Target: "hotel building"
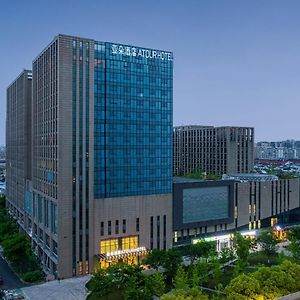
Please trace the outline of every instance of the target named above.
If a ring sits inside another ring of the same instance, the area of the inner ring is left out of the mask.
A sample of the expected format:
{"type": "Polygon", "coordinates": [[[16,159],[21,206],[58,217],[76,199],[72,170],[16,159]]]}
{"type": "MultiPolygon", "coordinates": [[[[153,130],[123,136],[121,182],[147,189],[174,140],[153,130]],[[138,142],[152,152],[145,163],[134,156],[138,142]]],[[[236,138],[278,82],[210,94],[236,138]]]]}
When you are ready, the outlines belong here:
{"type": "MultiPolygon", "coordinates": [[[[23,199],[18,200],[9,192],[7,198],[8,208],[14,213],[12,208],[17,200],[17,210],[25,203],[26,220],[24,229],[32,236],[33,245],[48,272],[63,278],[89,273],[96,267],[100,265],[104,266],[116,260],[137,261],[149,250],[155,248],[166,249],[172,246],[172,114],[173,92],[173,56],[171,52],[105,42],[100,42],[90,39],[63,35],[58,35],[33,61],[32,80],[32,185],[29,184],[23,199]]],[[[7,119],[10,120],[13,110],[8,106],[7,119]]],[[[16,185],[9,178],[7,184],[16,185]]],[[[8,134],[7,146],[12,136],[8,134]]],[[[13,135],[14,128],[8,126],[13,135]]]]}

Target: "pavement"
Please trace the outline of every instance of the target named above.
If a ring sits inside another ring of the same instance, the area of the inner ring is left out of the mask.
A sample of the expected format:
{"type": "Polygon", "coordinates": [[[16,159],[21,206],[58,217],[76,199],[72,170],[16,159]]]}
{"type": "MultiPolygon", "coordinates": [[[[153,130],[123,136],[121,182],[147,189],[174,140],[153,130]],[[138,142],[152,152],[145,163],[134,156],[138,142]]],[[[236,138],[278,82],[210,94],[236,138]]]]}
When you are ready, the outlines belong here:
{"type": "Polygon", "coordinates": [[[27,287],[21,289],[24,295],[26,300],[39,300],[43,299],[52,300],[85,300],[87,296],[87,292],[85,286],[86,282],[92,277],[89,275],[85,276],[61,280],[60,281],[56,280],[45,283],[38,285],[27,287]]]}
{"type": "Polygon", "coordinates": [[[14,289],[18,289],[22,287],[28,286],[28,284],[23,283],[18,277],[11,269],[5,260],[0,256],[0,275],[3,279],[3,285],[0,286],[0,288],[8,290],[14,289]]]}

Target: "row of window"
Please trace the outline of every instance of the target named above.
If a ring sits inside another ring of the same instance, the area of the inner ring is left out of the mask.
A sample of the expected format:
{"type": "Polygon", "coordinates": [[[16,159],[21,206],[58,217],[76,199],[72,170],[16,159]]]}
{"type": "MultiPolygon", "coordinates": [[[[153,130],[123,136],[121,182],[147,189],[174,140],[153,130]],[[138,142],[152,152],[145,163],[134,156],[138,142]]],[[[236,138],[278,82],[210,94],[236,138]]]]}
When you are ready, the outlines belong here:
{"type": "MultiPolygon", "coordinates": [[[[112,233],[117,234],[121,234],[119,233],[126,234],[126,219],[123,219],[121,224],[119,224],[119,220],[115,220],[114,225],[110,219],[107,223],[107,227],[105,229],[105,225],[103,221],[100,222],[100,236],[108,235],[112,235],[112,233]],[[106,232],[104,231],[107,230],[106,232]]],[[[139,232],[140,230],[140,222],[139,218],[136,218],[136,232],[139,232]]]]}
{"type": "MultiPolygon", "coordinates": [[[[32,203],[32,214],[33,219],[38,221],[41,225],[45,225],[45,227],[50,228],[53,233],[57,235],[58,229],[58,212],[57,205],[50,200],[38,194],[34,193],[33,192],[32,203]]],[[[26,203],[27,207],[30,204],[26,203]]],[[[27,201],[31,201],[29,200],[27,196],[27,201]]]]}

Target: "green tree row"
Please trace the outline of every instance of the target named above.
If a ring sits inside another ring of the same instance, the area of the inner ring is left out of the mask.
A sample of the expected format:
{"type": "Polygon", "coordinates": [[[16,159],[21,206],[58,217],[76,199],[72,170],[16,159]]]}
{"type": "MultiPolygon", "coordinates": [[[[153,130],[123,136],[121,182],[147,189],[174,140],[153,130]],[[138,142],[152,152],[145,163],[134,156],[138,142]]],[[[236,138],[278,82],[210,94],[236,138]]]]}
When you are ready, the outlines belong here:
{"type": "Polygon", "coordinates": [[[43,277],[43,273],[36,258],[32,252],[30,241],[26,234],[19,232],[18,228],[16,223],[7,212],[5,206],[5,198],[3,195],[0,199],[0,243],[3,249],[3,253],[6,258],[10,263],[13,268],[20,276],[24,281],[31,282],[38,282],[42,281],[43,277]]]}
{"type": "Polygon", "coordinates": [[[285,259],[282,264],[270,267],[261,267],[253,273],[249,274],[242,274],[234,278],[225,289],[227,299],[232,300],[247,300],[245,299],[262,300],[277,299],[277,298],[300,290],[300,266],[285,259]]]}

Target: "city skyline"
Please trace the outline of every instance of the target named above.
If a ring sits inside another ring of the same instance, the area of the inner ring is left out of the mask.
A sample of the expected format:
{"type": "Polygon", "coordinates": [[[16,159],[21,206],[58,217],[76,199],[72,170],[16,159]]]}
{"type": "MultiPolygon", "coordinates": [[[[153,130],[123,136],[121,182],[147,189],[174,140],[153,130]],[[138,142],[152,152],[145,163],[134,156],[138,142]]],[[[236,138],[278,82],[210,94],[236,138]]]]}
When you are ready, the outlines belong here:
{"type": "MultiPolygon", "coordinates": [[[[77,3],[55,1],[46,4],[36,1],[25,3],[2,3],[0,23],[2,30],[3,43],[0,52],[0,61],[2,68],[0,74],[0,104],[5,107],[6,89],[10,83],[22,70],[31,67],[32,59],[40,50],[40,45],[45,45],[59,33],[72,34],[79,36],[87,36],[100,40],[134,44],[144,47],[152,47],[172,51],[176,60],[174,68],[174,126],[195,124],[219,126],[247,126],[256,127],[255,141],[272,140],[300,139],[296,124],[297,116],[297,95],[300,89],[298,84],[300,61],[300,43],[296,38],[300,21],[297,15],[300,5],[297,1],[282,2],[278,1],[254,1],[246,3],[235,1],[219,1],[214,3],[201,1],[190,1],[186,4],[167,1],[158,5],[133,1],[129,3],[100,1],[90,1],[83,7],[77,3]]],[[[0,111],[0,145],[5,144],[5,109],[0,111]]]]}

